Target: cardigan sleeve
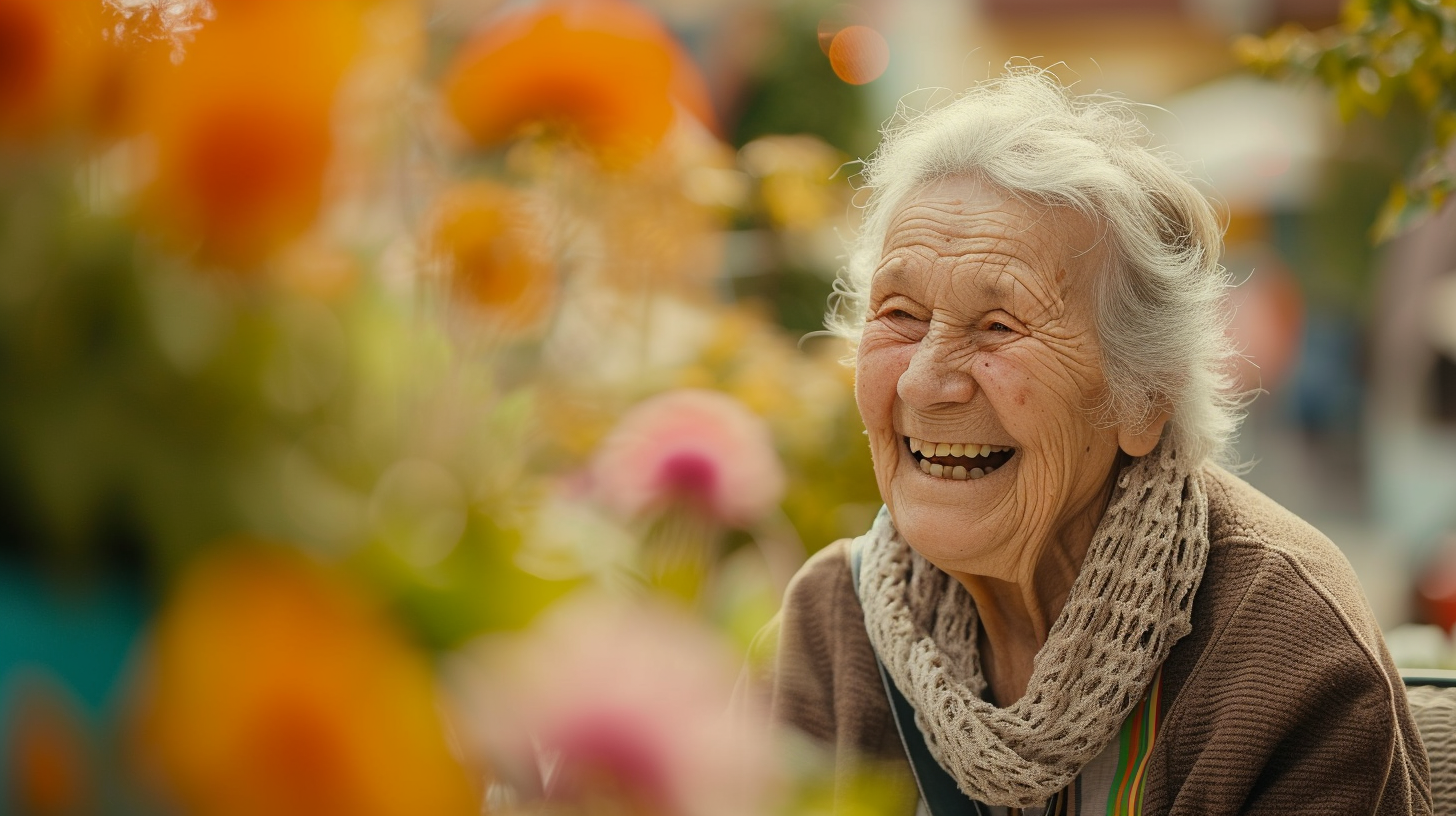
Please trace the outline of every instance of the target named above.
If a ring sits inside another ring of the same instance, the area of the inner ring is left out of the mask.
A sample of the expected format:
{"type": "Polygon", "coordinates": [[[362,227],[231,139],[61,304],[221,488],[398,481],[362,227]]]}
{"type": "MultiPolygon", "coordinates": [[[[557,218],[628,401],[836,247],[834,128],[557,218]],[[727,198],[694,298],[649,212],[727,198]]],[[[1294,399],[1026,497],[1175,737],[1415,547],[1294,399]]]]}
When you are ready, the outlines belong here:
{"type": "Polygon", "coordinates": [[[1431,810],[1426,758],[1406,702],[1403,686],[1376,629],[1363,615],[1363,604],[1352,614],[1342,602],[1342,589],[1290,554],[1263,546],[1235,547],[1224,558],[1243,559],[1242,592],[1229,596],[1237,605],[1210,639],[1166,716],[1161,749],[1169,773],[1165,790],[1170,813],[1326,814],[1430,814],[1431,810]]]}
{"type": "Polygon", "coordinates": [[[806,736],[831,756],[834,770],[834,813],[914,813],[918,797],[863,622],[863,614],[854,589],[847,554],[847,541],[839,541],[815,554],[798,573],[787,590],[777,625],[777,652],[773,660],[768,695],[772,719],[806,736]]]}
{"type": "Polygon", "coordinates": [[[885,728],[893,729],[872,649],[864,630],[862,613],[852,582],[847,556],[847,541],[838,541],[815,554],[790,583],[780,614],[777,651],[773,663],[770,703],[774,721],[791,726],[821,742],[834,743],[837,749],[863,754],[875,752],[883,741],[885,728]]]}

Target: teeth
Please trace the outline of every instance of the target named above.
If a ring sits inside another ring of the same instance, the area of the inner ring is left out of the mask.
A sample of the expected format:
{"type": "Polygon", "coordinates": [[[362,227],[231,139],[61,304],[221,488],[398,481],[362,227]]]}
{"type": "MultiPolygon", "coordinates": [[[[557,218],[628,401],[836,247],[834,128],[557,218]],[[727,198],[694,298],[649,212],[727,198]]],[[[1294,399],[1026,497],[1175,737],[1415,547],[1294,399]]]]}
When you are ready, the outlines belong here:
{"type": "Polygon", "coordinates": [[[977,467],[968,470],[963,466],[946,466],[930,462],[928,459],[920,459],[919,464],[921,471],[934,477],[950,479],[961,481],[980,479],[993,472],[996,468],[992,467],[981,468],[977,467]]]}
{"type": "MultiPolygon", "coordinates": [[[[992,453],[1013,451],[1014,447],[985,444],[959,443],[936,443],[913,437],[908,437],[908,443],[911,451],[919,453],[926,457],[940,457],[947,456],[962,457],[986,457],[992,453]]],[[[990,469],[985,469],[988,474],[990,469]]]]}

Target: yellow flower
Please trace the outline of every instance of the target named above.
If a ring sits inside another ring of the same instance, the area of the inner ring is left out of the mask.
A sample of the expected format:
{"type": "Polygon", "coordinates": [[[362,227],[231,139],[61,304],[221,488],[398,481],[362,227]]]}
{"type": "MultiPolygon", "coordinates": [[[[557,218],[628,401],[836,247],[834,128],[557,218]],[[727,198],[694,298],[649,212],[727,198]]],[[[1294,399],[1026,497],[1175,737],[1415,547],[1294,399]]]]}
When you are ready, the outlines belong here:
{"type": "Polygon", "coordinates": [[[402,816],[418,814],[468,814],[477,810],[463,772],[447,749],[436,709],[432,680],[425,663],[375,609],[352,588],[297,555],[251,547],[215,553],[189,571],[158,621],[146,665],[138,739],[148,768],[183,811],[196,816],[331,816],[402,816]]]}
{"type": "Polygon", "coordinates": [[[847,158],[830,145],[811,135],[772,135],[755,139],[740,150],[740,163],[751,176],[761,179],[761,195],[764,211],[774,226],[793,231],[805,231],[821,228],[842,214],[846,207],[845,184],[832,181],[847,158]]]}
{"type": "Polygon", "coordinates": [[[429,261],[447,281],[453,297],[493,322],[497,328],[512,332],[535,326],[547,314],[554,301],[556,282],[554,269],[542,255],[541,238],[533,228],[520,195],[509,188],[483,181],[458,186],[442,194],[429,221],[426,251],[429,261]]]}
{"type": "Polygon", "coordinates": [[[444,87],[450,111],[479,146],[493,146],[542,126],[561,129],[596,152],[605,164],[630,165],[652,151],[662,140],[674,120],[674,104],[680,105],[707,125],[714,121],[702,78],[668,32],[648,12],[623,0],[554,0],[503,18],[475,36],[464,48],[445,78],[444,87]]]}

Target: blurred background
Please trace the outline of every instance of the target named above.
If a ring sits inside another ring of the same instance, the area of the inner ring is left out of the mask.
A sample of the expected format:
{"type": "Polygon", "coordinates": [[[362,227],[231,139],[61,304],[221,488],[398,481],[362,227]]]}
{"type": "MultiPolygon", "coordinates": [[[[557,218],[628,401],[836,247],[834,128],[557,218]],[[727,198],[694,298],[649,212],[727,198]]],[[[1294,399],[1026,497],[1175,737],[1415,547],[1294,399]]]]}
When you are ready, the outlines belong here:
{"type": "Polygon", "coordinates": [[[826,758],[722,715],[789,578],[811,551],[865,530],[879,506],[842,342],[819,332],[856,212],[854,176],[896,106],[922,107],[1028,59],[1083,92],[1112,91],[1142,103],[1158,142],[1182,156],[1223,209],[1243,386],[1257,391],[1237,450],[1250,482],[1328,534],[1350,558],[1401,663],[1456,668],[1448,634],[1456,617],[1456,210],[1442,204],[1456,186],[1456,4],[1449,0],[872,0],[849,4],[799,0],[0,0],[0,809],[19,814],[767,813],[876,812],[886,784],[872,776],[835,788],[826,758]]]}

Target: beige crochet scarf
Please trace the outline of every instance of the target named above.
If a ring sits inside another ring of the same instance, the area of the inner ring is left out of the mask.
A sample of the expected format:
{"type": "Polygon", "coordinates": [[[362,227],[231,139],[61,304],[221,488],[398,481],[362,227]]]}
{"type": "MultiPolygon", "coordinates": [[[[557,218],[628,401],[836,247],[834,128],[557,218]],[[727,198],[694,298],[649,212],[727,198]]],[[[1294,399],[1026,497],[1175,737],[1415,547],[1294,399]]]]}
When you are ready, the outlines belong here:
{"type": "Polygon", "coordinates": [[[1192,602],[1208,556],[1207,503],[1200,471],[1183,467],[1170,444],[1124,467],[1065,605],[1036,657],[1025,695],[1007,709],[982,700],[986,686],[977,652],[978,618],[972,598],[962,585],[909,548],[884,511],[861,543],[862,561],[858,588],[870,640],[893,681],[916,710],[916,722],[934,756],[967,795],[987,804],[1023,807],[1042,804],[1068,784],[1115,736],[1127,715],[1140,700],[1175,642],[1189,632],[1192,602]]]}

